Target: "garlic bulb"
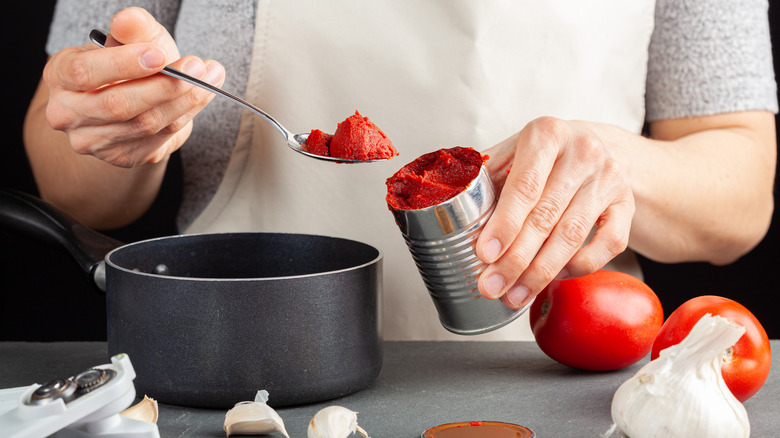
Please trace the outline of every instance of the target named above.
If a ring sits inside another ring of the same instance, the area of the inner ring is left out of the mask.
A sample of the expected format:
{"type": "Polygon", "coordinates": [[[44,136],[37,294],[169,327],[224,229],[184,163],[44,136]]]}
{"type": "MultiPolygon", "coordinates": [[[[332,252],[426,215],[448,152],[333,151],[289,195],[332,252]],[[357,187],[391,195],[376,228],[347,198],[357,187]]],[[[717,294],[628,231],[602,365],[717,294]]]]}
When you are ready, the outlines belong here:
{"type": "Polygon", "coordinates": [[[266,404],[268,397],[268,391],[261,390],[257,393],[254,401],[246,401],[237,403],[234,407],[227,412],[223,427],[228,436],[233,435],[251,435],[268,434],[274,432],[278,432],[289,438],[282,419],[275,410],[266,404]]]}
{"type": "Polygon", "coordinates": [[[344,438],[357,432],[365,438],[370,438],[365,430],[357,425],[357,413],[341,406],[329,406],[317,412],[310,422],[307,434],[307,438],[344,438]]]}
{"type": "Polygon", "coordinates": [[[681,343],[661,351],[660,356],[643,367],[631,378],[622,384],[614,394],[611,410],[612,418],[620,432],[632,438],[659,437],[671,438],[678,437],[692,438],[749,437],[750,425],[745,408],[732,394],[724,382],[721,372],[722,355],[745,333],[745,328],[721,317],[706,314],[696,323],[689,334],[681,343]]]}
{"type": "Polygon", "coordinates": [[[153,423],[157,423],[158,417],[158,405],[156,400],[152,399],[145,395],[143,399],[137,404],[126,409],[120,413],[120,415],[142,421],[153,423]]]}

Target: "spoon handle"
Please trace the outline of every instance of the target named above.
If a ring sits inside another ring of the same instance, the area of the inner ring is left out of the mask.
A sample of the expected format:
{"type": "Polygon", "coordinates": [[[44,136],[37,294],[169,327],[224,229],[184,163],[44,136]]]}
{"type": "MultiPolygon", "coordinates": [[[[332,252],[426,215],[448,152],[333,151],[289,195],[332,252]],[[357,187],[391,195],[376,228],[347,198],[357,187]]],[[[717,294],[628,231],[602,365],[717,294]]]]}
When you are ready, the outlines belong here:
{"type": "MultiPolygon", "coordinates": [[[[294,135],[272,117],[261,109],[242,99],[234,95],[208,83],[193,77],[169,66],[166,66],[159,72],[202,88],[229,99],[258,115],[274,126],[285,138],[289,142],[294,135]]],[[[105,48],[107,37],[106,33],[97,29],[93,29],[90,33],[90,40],[101,48],[105,48]]]]}

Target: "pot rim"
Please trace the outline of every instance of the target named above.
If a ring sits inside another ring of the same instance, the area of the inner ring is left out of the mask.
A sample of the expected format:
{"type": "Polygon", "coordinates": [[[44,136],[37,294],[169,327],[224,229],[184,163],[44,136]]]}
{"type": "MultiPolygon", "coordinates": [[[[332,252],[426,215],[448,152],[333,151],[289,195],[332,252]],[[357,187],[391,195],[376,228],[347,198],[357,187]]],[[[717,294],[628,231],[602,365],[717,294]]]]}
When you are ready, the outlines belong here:
{"type": "Polygon", "coordinates": [[[241,281],[251,282],[262,281],[288,280],[341,274],[346,272],[359,270],[378,263],[383,259],[383,253],[379,249],[372,245],[352,239],[340,237],[315,234],[301,233],[271,232],[218,232],[216,233],[196,233],[165,236],[147,239],[123,245],[112,250],[105,255],[104,263],[112,269],[133,275],[138,275],[146,277],[182,281],[232,282],[241,281]],[[242,236],[258,236],[260,235],[291,236],[321,238],[330,240],[350,242],[364,246],[377,252],[377,256],[366,262],[341,269],[294,275],[242,278],[244,277],[226,278],[220,278],[168,275],[141,271],[122,266],[112,261],[111,256],[130,248],[145,245],[151,245],[157,242],[179,239],[187,240],[214,236],[236,239],[242,236]]]}

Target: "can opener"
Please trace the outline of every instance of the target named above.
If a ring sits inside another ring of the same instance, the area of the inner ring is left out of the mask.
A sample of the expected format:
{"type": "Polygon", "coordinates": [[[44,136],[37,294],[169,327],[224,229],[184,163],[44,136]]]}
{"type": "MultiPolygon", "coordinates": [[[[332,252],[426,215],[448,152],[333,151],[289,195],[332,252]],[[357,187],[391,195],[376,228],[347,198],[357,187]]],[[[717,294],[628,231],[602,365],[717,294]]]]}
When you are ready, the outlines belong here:
{"type": "Polygon", "coordinates": [[[92,368],[67,379],[56,379],[42,385],[36,384],[26,387],[9,388],[0,390],[0,430],[5,438],[43,438],[56,433],[57,438],[91,438],[100,437],[123,438],[160,438],[157,424],[135,420],[118,414],[131,405],[135,398],[135,388],[132,382],[136,375],[128,355],[119,353],[111,358],[112,363],[92,368]]]}

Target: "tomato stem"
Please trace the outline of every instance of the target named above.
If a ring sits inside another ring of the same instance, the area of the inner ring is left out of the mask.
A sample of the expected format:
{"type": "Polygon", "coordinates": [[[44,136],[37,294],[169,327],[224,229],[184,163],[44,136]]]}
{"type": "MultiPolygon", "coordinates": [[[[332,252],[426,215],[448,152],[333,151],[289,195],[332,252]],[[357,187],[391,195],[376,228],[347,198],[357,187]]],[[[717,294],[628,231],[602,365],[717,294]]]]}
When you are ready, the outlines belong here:
{"type": "Polygon", "coordinates": [[[550,300],[548,299],[543,301],[541,306],[540,313],[542,318],[546,318],[549,312],[551,306],[550,304],[550,300]]]}

